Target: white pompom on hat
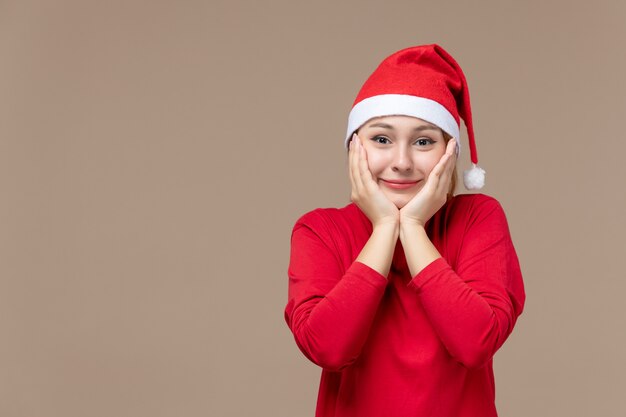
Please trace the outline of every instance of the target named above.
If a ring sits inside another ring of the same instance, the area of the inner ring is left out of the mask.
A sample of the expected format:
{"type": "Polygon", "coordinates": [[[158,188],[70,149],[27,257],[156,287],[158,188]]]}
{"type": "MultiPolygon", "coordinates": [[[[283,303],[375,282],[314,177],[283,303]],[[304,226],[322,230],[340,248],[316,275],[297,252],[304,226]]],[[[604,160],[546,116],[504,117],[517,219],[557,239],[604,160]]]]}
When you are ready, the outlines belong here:
{"type": "Polygon", "coordinates": [[[467,130],[472,168],[464,172],[463,179],[466,190],[473,190],[483,188],[485,180],[485,171],[477,165],[478,161],[474,135],[469,93],[466,79],[461,68],[452,56],[436,43],[406,48],[391,55],[382,62],[364,83],[355,100],[349,116],[345,144],[347,148],[351,135],[367,121],[375,117],[395,115],[404,115],[416,117],[436,125],[456,139],[460,152],[460,117],[464,120],[467,130]]]}

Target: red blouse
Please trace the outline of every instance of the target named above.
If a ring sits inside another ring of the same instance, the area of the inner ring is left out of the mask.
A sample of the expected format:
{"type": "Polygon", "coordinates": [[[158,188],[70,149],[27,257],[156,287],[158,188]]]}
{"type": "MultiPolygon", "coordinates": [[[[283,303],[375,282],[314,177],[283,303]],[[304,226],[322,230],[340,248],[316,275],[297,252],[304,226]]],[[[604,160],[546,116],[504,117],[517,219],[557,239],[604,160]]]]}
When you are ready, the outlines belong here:
{"type": "Polygon", "coordinates": [[[288,295],[284,316],[299,348],[308,359],[323,368],[318,396],[316,417],[400,417],[417,416],[484,417],[497,416],[492,358],[511,332],[524,306],[525,292],[520,268],[503,209],[497,200],[484,194],[466,194],[453,197],[426,223],[427,234],[442,256],[411,278],[400,240],[397,244],[388,278],[355,260],[372,232],[371,222],[354,203],[341,208],[316,209],[299,218],[292,231],[288,295]]]}

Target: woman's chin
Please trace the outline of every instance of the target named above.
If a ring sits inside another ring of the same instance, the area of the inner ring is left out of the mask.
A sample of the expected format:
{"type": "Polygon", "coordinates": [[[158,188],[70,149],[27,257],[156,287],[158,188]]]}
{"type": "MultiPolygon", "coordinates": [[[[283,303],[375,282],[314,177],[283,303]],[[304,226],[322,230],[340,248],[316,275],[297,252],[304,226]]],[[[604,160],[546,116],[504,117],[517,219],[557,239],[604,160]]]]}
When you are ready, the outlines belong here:
{"type": "Polygon", "coordinates": [[[396,194],[386,193],[388,199],[399,209],[403,208],[412,198],[415,194],[396,194]]]}
{"type": "Polygon", "coordinates": [[[398,209],[402,209],[410,200],[410,198],[395,198],[391,200],[398,209]]]}

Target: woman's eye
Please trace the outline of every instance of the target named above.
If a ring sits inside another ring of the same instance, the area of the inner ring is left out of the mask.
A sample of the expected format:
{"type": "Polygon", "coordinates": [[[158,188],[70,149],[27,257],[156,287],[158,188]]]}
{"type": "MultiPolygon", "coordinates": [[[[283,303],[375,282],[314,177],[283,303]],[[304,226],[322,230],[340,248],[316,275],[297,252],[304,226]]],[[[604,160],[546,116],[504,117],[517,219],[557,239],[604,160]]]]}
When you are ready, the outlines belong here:
{"type": "Polygon", "coordinates": [[[417,140],[416,143],[417,144],[421,146],[426,146],[434,143],[436,142],[429,138],[421,138],[417,140]]]}
{"type": "Polygon", "coordinates": [[[389,139],[383,136],[376,136],[371,139],[376,142],[381,144],[385,144],[389,143],[389,139]]]}

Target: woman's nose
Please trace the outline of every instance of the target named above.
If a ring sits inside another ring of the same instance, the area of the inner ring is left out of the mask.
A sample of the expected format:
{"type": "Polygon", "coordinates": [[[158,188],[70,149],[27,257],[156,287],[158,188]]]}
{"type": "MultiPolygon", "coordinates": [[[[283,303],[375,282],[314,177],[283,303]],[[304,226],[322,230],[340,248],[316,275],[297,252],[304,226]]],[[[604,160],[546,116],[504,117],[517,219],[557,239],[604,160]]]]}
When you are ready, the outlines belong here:
{"type": "Polygon", "coordinates": [[[409,171],[413,169],[413,164],[409,154],[408,150],[402,149],[401,148],[396,150],[392,163],[392,169],[398,172],[409,171]]]}

